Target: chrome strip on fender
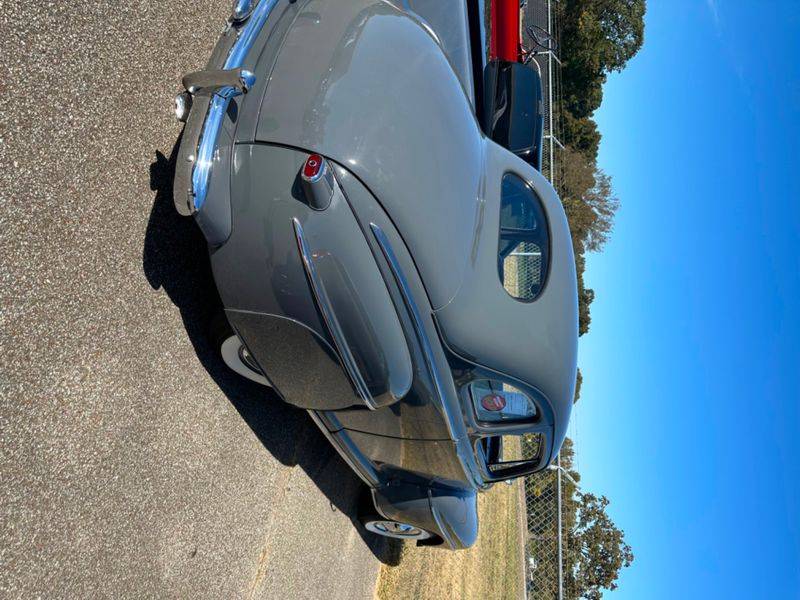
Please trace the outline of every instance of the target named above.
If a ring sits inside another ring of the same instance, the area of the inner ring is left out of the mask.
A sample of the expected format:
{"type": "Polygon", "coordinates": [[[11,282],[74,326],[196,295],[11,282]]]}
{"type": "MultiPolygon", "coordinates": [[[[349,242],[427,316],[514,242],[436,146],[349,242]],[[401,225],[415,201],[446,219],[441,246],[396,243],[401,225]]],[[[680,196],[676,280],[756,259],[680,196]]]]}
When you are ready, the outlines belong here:
{"type": "Polygon", "coordinates": [[[356,448],[348,436],[346,438],[341,435],[329,431],[316,411],[308,409],[308,413],[326,438],[345,462],[359,477],[369,488],[373,489],[377,488],[380,484],[379,478],[372,465],[359,458],[361,455],[360,451],[356,448]]]}
{"type": "Polygon", "coordinates": [[[326,292],[322,281],[317,272],[312,260],[313,254],[305,238],[301,224],[297,218],[292,218],[293,224],[298,247],[306,274],[316,302],[327,328],[330,333],[344,368],[362,400],[372,411],[376,408],[368,388],[360,372],[326,292]]]}
{"type": "MultiPolygon", "coordinates": [[[[374,223],[370,223],[370,227],[392,272],[408,312],[413,322],[416,335],[422,351],[429,374],[434,384],[435,390],[440,402],[447,426],[452,440],[457,443],[460,441],[455,423],[455,418],[445,403],[446,395],[445,387],[433,356],[433,349],[424,327],[422,316],[412,294],[411,289],[388,239],[382,229],[374,223]]],[[[465,463],[460,451],[457,449],[456,453],[466,475],[470,476],[481,488],[485,486],[474,469],[469,468],[465,463]]]]}
{"type": "Polygon", "coordinates": [[[428,489],[428,496],[429,504],[434,521],[439,529],[445,542],[447,543],[452,550],[458,549],[452,537],[451,533],[444,524],[434,503],[432,493],[430,489],[428,489]]]}

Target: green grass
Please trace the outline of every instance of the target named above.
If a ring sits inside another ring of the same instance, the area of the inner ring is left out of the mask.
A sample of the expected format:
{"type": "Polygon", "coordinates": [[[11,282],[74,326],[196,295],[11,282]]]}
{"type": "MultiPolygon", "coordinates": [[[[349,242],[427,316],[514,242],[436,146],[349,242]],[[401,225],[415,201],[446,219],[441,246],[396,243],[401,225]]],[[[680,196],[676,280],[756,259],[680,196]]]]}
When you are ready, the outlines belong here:
{"type": "Polygon", "coordinates": [[[405,543],[397,566],[382,565],[375,597],[380,600],[430,599],[518,599],[523,597],[523,541],[524,519],[522,481],[518,480],[511,486],[501,483],[479,496],[478,507],[480,528],[478,540],[471,549],[455,551],[432,547],[417,547],[411,543],[405,543]]]}

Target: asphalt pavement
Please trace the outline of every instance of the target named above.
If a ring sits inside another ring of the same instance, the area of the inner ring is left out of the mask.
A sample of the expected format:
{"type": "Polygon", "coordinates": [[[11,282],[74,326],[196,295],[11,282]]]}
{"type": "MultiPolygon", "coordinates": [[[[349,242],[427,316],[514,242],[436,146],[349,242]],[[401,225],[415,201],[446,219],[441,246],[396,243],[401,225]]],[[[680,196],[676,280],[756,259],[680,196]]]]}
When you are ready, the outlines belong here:
{"type": "Polygon", "coordinates": [[[5,597],[372,598],[380,561],[392,562],[397,548],[375,541],[354,522],[361,485],[304,413],[286,406],[267,390],[228,373],[206,341],[206,324],[218,306],[203,241],[191,220],[178,217],[171,203],[172,154],[181,129],[172,114],[172,100],[183,73],[203,67],[231,6],[224,0],[73,2],[27,2],[0,0],[0,481],[0,596],[5,597]]]}

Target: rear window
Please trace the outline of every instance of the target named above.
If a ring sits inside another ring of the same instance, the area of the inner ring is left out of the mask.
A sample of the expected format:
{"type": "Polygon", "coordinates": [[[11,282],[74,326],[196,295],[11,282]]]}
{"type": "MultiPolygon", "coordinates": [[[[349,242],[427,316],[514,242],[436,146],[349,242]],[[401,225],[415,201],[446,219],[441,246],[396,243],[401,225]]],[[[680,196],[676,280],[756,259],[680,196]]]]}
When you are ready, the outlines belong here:
{"type": "Polygon", "coordinates": [[[541,293],[546,279],[549,260],[549,234],[544,210],[540,200],[533,190],[519,176],[509,173],[502,180],[498,261],[499,276],[504,287],[511,296],[521,301],[532,301],[541,293]]]}
{"type": "Polygon", "coordinates": [[[483,379],[471,382],[468,388],[478,420],[485,423],[514,422],[524,422],[536,420],[537,415],[537,409],[535,404],[528,395],[511,385],[495,380],[483,379]]]}

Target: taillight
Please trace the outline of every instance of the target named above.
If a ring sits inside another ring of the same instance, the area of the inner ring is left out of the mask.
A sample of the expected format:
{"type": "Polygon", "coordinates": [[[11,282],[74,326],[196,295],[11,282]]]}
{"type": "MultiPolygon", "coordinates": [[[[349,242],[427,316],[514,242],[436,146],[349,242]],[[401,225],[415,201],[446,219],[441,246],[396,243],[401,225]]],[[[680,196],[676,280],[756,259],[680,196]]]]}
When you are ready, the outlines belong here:
{"type": "Polygon", "coordinates": [[[303,170],[303,178],[308,181],[318,178],[323,170],[324,160],[320,154],[311,154],[306,161],[303,170]]]}
{"type": "Polygon", "coordinates": [[[303,187],[309,206],[314,209],[319,210],[323,210],[327,208],[332,198],[334,189],[334,181],[333,172],[328,163],[320,154],[311,154],[306,160],[301,172],[301,176],[303,187]]]}

